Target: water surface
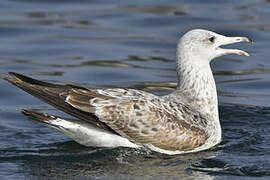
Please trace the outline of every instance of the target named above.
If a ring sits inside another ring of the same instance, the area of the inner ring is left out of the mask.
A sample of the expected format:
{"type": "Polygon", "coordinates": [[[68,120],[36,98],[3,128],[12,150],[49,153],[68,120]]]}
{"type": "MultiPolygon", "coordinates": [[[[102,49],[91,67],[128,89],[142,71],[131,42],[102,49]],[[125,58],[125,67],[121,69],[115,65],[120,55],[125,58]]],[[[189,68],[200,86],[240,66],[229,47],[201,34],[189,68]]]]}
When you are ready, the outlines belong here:
{"type": "Polygon", "coordinates": [[[243,49],[251,53],[251,57],[229,56],[218,58],[212,65],[218,88],[220,116],[223,133],[223,142],[215,148],[206,151],[192,154],[172,156],[123,148],[109,149],[83,147],[59,132],[32,121],[20,113],[21,108],[31,108],[63,116],[67,116],[0,79],[0,179],[195,179],[266,179],[270,179],[270,90],[270,63],[269,59],[270,35],[269,17],[270,13],[270,3],[266,0],[216,1],[210,0],[200,1],[176,0],[164,1],[160,0],[138,1],[124,0],[126,1],[84,0],[49,1],[41,0],[11,0],[0,2],[0,78],[5,77],[9,71],[19,72],[40,79],[58,83],[71,83],[92,87],[127,87],[146,90],[159,95],[166,94],[172,91],[176,84],[175,61],[175,49],[179,37],[188,30],[195,28],[204,28],[230,36],[248,36],[256,42],[251,46],[243,43],[230,46],[243,49]]]}

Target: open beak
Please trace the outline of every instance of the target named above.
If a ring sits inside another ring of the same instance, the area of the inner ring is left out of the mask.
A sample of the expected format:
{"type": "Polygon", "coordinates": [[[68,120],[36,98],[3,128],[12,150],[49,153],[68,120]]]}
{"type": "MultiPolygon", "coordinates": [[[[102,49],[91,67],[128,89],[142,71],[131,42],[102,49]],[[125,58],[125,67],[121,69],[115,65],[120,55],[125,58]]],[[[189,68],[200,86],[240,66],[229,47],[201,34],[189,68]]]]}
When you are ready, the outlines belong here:
{"type": "Polygon", "coordinates": [[[218,47],[216,49],[218,50],[221,55],[232,54],[236,54],[240,55],[249,56],[249,52],[248,54],[246,51],[235,49],[224,49],[219,47],[221,46],[231,44],[237,43],[240,42],[247,42],[252,43],[252,40],[246,37],[230,37],[222,36],[217,39],[218,40],[220,41],[218,43],[217,41],[218,47]]]}

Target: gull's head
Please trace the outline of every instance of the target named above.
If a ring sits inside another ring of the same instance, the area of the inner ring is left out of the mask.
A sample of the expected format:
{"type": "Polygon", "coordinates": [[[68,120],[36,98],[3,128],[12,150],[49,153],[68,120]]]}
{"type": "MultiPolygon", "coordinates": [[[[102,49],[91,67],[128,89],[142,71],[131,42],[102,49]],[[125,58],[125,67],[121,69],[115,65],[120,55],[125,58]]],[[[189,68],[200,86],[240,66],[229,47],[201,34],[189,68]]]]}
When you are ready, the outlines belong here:
{"type": "Polygon", "coordinates": [[[197,29],[189,31],[185,34],[184,34],[180,41],[178,45],[178,56],[180,55],[181,58],[190,59],[187,57],[192,57],[193,60],[197,59],[199,60],[203,60],[209,62],[213,59],[220,56],[230,54],[234,54],[248,56],[250,55],[246,52],[241,50],[235,49],[226,49],[221,47],[221,46],[241,42],[252,42],[249,38],[245,37],[228,37],[209,31],[201,29],[197,29]]]}

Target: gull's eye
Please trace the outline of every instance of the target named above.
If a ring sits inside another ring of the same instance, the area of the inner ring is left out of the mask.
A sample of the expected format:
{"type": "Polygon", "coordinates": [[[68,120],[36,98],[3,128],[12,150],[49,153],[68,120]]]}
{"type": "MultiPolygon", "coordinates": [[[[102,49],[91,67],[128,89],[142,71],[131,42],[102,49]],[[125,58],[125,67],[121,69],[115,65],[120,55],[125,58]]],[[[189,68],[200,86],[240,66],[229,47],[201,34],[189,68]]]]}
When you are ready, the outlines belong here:
{"type": "Polygon", "coordinates": [[[213,43],[214,43],[215,39],[215,37],[213,36],[209,38],[209,41],[213,43]]]}

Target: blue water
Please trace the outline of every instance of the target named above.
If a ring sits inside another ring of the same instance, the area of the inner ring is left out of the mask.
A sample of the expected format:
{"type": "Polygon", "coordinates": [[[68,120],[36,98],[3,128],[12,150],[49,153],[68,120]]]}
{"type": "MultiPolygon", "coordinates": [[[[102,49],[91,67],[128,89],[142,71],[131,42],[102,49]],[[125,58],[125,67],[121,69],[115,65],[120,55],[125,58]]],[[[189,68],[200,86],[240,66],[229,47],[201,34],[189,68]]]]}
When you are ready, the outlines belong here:
{"type": "Polygon", "coordinates": [[[202,1],[178,0],[165,1],[161,0],[136,1],[128,0],[119,1],[113,0],[56,0],[52,1],[38,0],[2,0],[0,6],[0,179],[259,179],[270,179],[270,60],[270,29],[269,25],[270,9],[270,2],[266,0],[206,0],[202,1]],[[175,86],[176,81],[175,64],[175,50],[178,39],[186,30],[202,27],[229,36],[247,36],[254,40],[254,44],[238,44],[230,46],[251,52],[251,57],[227,56],[219,58],[211,64],[216,78],[219,100],[220,117],[223,133],[223,142],[215,148],[206,151],[192,154],[172,156],[123,148],[109,149],[83,147],[59,132],[32,121],[19,112],[23,108],[33,108],[45,112],[67,116],[24,92],[1,79],[10,71],[19,72],[40,79],[56,83],[71,83],[92,87],[128,87],[145,90],[158,94],[168,94],[175,86]]]}

